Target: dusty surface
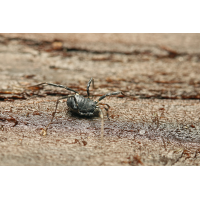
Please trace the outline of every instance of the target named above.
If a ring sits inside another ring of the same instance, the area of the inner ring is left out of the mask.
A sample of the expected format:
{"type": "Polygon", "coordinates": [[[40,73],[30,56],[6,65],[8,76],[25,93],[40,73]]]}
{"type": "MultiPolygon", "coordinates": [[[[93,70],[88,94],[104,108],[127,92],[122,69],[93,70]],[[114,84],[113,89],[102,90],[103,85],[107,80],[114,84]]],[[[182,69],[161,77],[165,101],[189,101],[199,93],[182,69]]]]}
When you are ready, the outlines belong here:
{"type": "Polygon", "coordinates": [[[199,100],[200,96],[200,82],[199,78],[200,68],[200,34],[57,34],[0,34],[0,159],[0,165],[200,165],[200,122],[199,118],[200,108],[199,100]],[[30,86],[43,82],[50,82],[65,85],[86,96],[86,85],[91,76],[95,81],[95,88],[91,88],[91,94],[94,99],[110,91],[123,91],[127,96],[120,95],[109,97],[101,102],[110,104],[110,121],[105,117],[105,128],[104,143],[102,147],[100,138],[101,124],[100,118],[80,118],[70,113],[65,102],[59,103],[57,115],[49,128],[47,136],[40,136],[41,130],[49,123],[57,98],[71,93],[63,89],[47,86],[38,88],[30,86]]]}

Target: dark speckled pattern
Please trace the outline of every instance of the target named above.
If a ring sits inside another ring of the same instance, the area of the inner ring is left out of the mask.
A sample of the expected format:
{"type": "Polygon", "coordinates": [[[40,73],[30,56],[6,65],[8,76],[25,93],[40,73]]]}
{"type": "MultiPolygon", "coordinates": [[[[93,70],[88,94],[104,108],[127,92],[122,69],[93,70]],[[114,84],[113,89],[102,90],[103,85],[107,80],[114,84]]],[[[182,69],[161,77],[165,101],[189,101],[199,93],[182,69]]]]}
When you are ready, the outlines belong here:
{"type": "Polygon", "coordinates": [[[81,115],[90,116],[94,115],[94,113],[96,109],[97,102],[94,101],[88,98],[86,98],[80,95],[76,94],[75,96],[72,96],[68,98],[67,103],[68,107],[74,112],[75,112],[81,115]],[[78,109],[77,107],[78,104],[78,109]],[[77,102],[77,106],[76,104],[77,102]]]}

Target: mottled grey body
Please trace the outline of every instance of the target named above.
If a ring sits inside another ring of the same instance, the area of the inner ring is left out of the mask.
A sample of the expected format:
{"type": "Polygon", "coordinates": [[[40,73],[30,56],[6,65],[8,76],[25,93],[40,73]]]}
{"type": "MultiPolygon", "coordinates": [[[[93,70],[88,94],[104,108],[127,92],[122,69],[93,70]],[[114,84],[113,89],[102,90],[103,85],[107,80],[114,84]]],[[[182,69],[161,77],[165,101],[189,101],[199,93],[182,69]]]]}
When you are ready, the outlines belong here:
{"type": "Polygon", "coordinates": [[[81,95],[76,91],[72,89],[62,85],[59,85],[51,83],[41,83],[36,86],[46,84],[52,86],[63,88],[64,88],[75,93],[74,95],[65,96],[57,100],[56,104],[55,111],[52,115],[52,118],[50,122],[42,132],[43,135],[46,135],[46,132],[49,126],[52,122],[54,118],[57,108],[59,101],[67,98],[67,104],[71,111],[83,116],[93,116],[98,115],[100,116],[102,120],[101,133],[102,141],[103,139],[104,129],[103,114],[101,108],[100,109],[99,105],[105,105],[108,107],[104,109],[107,111],[107,118],[108,116],[108,109],[111,107],[107,104],[104,104],[98,103],[106,97],[111,95],[124,94],[121,92],[116,92],[108,93],[102,96],[96,101],[93,100],[88,97],[90,96],[89,89],[91,82],[93,83],[93,88],[94,86],[94,82],[93,78],[91,78],[88,83],[87,86],[87,98],[81,95]]]}
{"type": "Polygon", "coordinates": [[[67,104],[71,111],[79,114],[85,116],[92,116],[98,113],[99,111],[99,107],[97,106],[97,102],[92,100],[88,98],[83,97],[82,95],[76,94],[73,96],[68,97],[67,102],[67,104]]]}

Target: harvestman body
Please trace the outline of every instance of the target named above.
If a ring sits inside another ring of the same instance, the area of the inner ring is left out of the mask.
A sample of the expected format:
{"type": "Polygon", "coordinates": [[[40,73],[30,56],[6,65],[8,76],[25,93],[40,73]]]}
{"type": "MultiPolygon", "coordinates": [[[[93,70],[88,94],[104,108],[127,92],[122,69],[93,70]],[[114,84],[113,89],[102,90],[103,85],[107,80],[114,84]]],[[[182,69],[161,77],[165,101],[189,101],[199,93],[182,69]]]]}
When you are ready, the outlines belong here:
{"type": "Polygon", "coordinates": [[[72,95],[65,96],[57,100],[56,105],[56,107],[54,113],[52,114],[52,118],[50,122],[42,132],[43,135],[46,135],[46,132],[49,126],[52,122],[55,116],[55,115],[59,101],[63,99],[67,99],[67,104],[71,111],[78,114],[82,116],[92,116],[99,115],[101,118],[102,123],[101,128],[101,136],[103,140],[104,130],[103,113],[101,107],[100,109],[99,105],[105,105],[108,107],[106,108],[104,107],[107,112],[107,117],[108,115],[108,109],[111,107],[107,104],[100,103],[101,100],[108,96],[120,94],[120,93],[124,95],[121,91],[117,92],[108,93],[102,96],[96,101],[90,99],[89,88],[92,81],[94,87],[94,80],[95,79],[91,78],[88,83],[87,86],[87,98],[81,95],[76,91],[72,89],[62,85],[60,85],[49,83],[43,83],[36,85],[42,85],[44,84],[57,87],[64,88],[75,93],[76,94],[72,95]]]}

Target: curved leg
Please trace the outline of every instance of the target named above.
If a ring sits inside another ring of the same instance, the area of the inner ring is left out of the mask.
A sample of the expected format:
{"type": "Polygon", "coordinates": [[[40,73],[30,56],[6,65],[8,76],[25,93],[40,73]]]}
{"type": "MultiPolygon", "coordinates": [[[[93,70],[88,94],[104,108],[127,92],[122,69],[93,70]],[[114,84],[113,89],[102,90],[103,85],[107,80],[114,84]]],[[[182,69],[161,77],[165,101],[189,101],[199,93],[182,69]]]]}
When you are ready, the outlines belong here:
{"type": "Polygon", "coordinates": [[[103,146],[103,142],[104,130],[104,125],[103,112],[102,112],[101,108],[99,108],[101,120],[101,142],[103,146]]]}
{"type": "Polygon", "coordinates": [[[109,115],[109,111],[108,113],[110,106],[107,104],[103,103],[99,103],[99,105],[106,105],[107,107],[106,109],[104,106],[104,108],[106,111],[108,120],[110,120],[109,115]]]}
{"type": "Polygon", "coordinates": [[[44,136],[47,134],[47,130],[49,126],[52,122],[55,116],[59,101],[63,99],[69,98],[67,97],[69,96],[65,96],[57,100],[55,110],[52,114],[52,117],[50,123],[45,127],[46,128],[42,130],[40,134],[44,136]]]}
{"type": "Polygon", "coordinates": [[[59,85],[45,82],[44,83],[40,83],[40,84],[34,86],[44,85],[44,84],[56,87],[64,88],[65,89],[73,92],[78,93],[78,92],[72,89],[62,85],[59,85]]]}
{"type": "Polygon", "coordinates": [[[95,79],[91,78],[88,83],[87,86],[87,95],[89,99],[90,94],[89,93],[89,88],[92,81],[93,89],[94,87],[94,80],[95,79]]]}
{"type": "Polygon", "coordinates": [[[108,96],[120,94],[120,92],[123,96],[124,94],[124,93],[120,91],[118,92],[108,93],[100,97],[97,102],[101,101],[103,99],[108,96]]]}

